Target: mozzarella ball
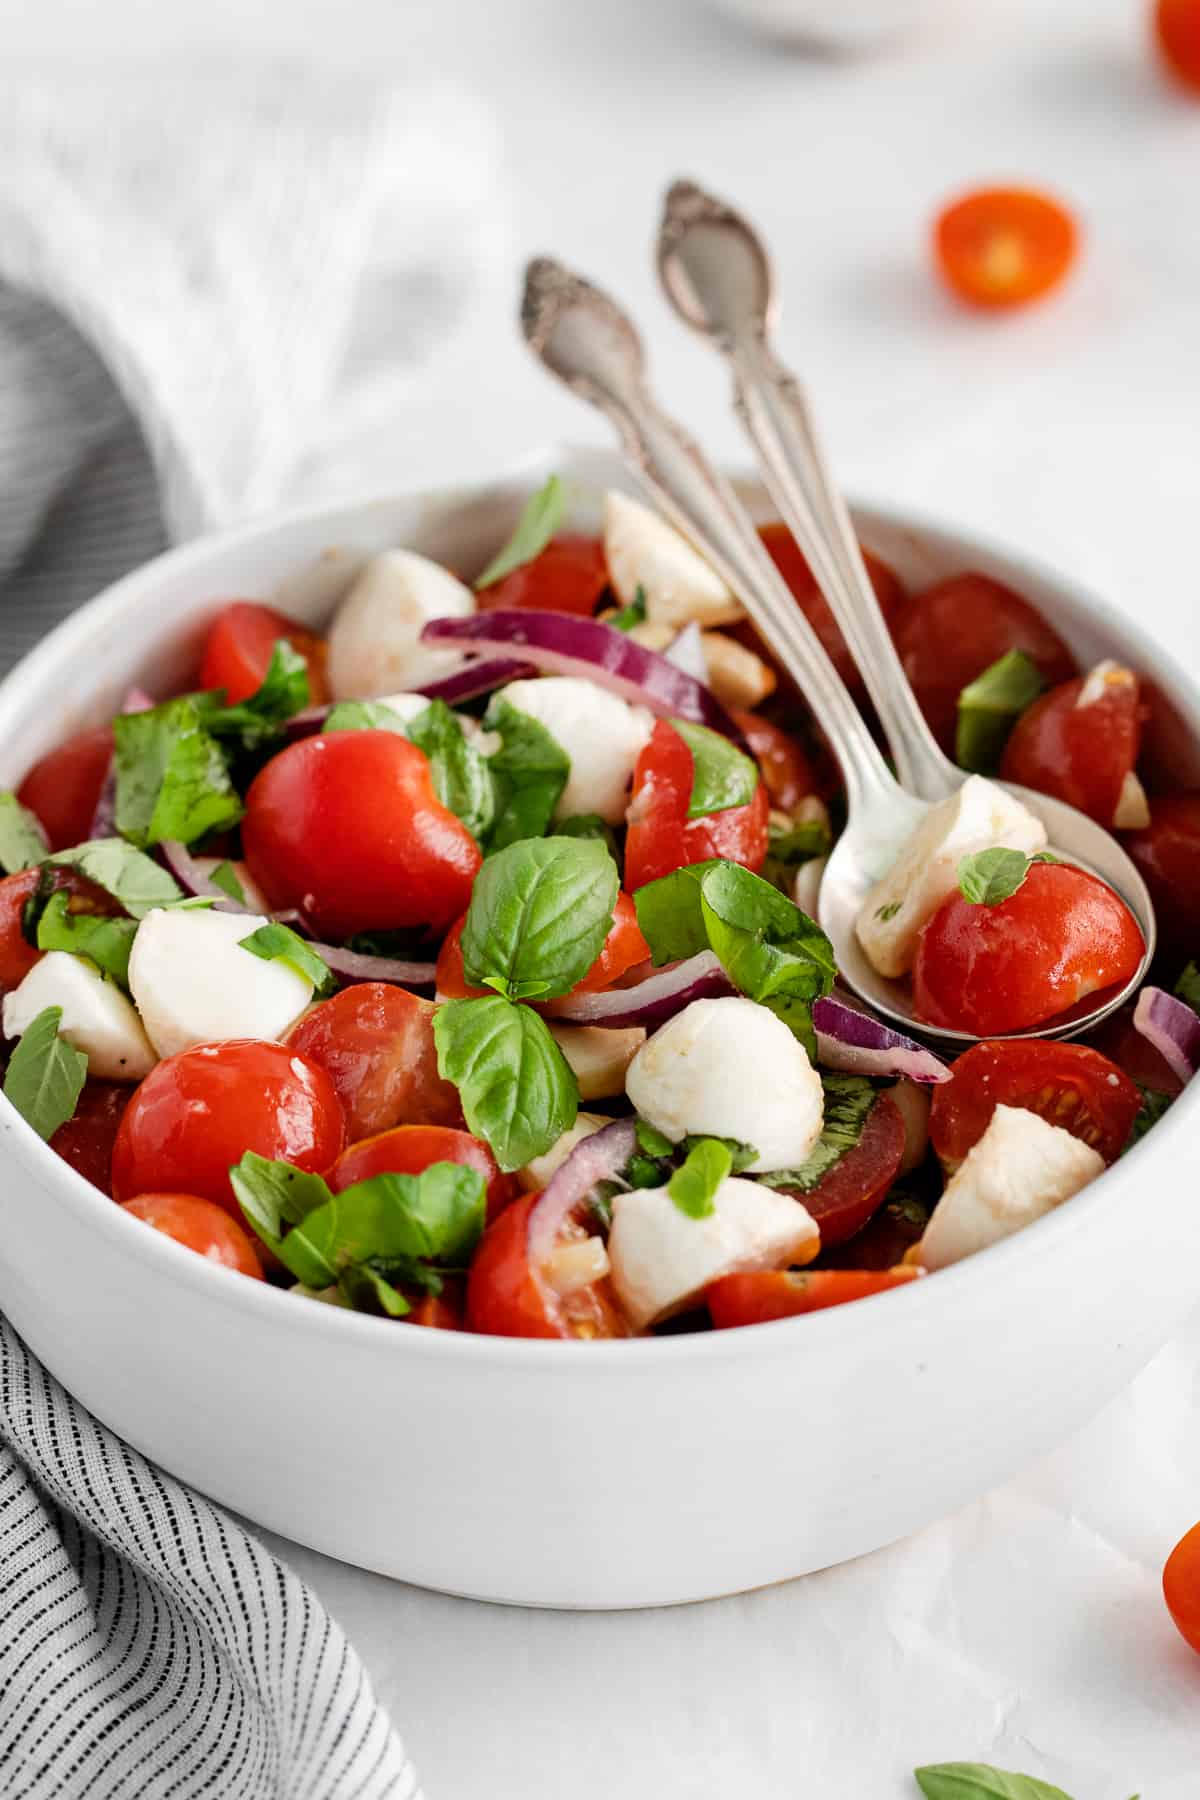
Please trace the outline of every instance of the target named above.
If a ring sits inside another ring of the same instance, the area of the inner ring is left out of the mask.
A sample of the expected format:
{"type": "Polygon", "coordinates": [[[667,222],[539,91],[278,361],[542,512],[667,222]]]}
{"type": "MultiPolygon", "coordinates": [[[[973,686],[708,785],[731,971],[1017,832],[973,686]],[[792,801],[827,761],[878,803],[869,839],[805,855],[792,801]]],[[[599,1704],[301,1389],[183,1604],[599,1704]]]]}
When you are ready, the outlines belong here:
{"type": "Polygon", "coordinates": [[[795,1168],[802,1164],[822,1131],[824,1090],[806,1052],[787,1026],[765,1007],[743,996],[695,1001],[657,1030],[633,1059],[626,1080],[626,1093],[639,1115],[675,1143],[692,1134],[725,1137],[753,1147],[757,1153],[749,1168],[755,1172],[795,1168]]]}
{"type": "Polygon", "coordinates": [[[441,566],[408,550],[391,550],[372,558],[354,583],[336,614],[328,639],[328,679],[335,698],[375,698],[437,679],[460,664],[461,653],[420,643],[422,628],[434,618],[471,616],[476,608],[473,592],[441,566]]]}
{"type": "Polygon", "coordinates": [[[118,986],[84,958],[68,952],[52,951],[43,956],[17,987],[5,996],[3,1004],[3,1027],[6,1038],[19,1038],[41,1012],[52,1005],[63,1009],[59,1035],[87,1056],[89,1076],[115,1081],[139,1082],[159,1060],[134,1007],[118,986]]]}
{"type": "Polygon", "coordinates": [[[623,605],[633,605],[640,587],[644,594],[648,621],[680,629],[692,620],[705,627],[741,620],[743,611],[727,584],[673,527],[643,504],[614,489],[605,498],[604,549],[611,582],[623,605]]]}
{"type": "Polygon", "coordinates": [[[517,681],[499,690],[499,697],[544,726],[570,758],[570,773],[554,813],[557,820],[592,812],[613,826],[623,821],[634,765],[652,733],[654,721],[647,709],[633,706],[591,682],[580,678],[551,676],[517,681]]]}
{"type": "Polygon", "coordinates": [[[145,916],[134,938],[129,965],[129,985],[147,1032],[160,1056],[169,1056],[201,1044],[244,1038],[280,1040],[312,1000],[313,983],[284,961],[267,961],[241,947],[241,941],[269,922],[265,917],[205,910],[154,910],[145,916]]]}
{"type": "Polygon", "coordinates": [[[612,1119],[580,1110],[573,1125],[564,1132],[549,1149],[517,1172],[517,1180],[526,1191],[537,1191],[544,1188],[580,1142],[612,1123],[612,1119]]]}

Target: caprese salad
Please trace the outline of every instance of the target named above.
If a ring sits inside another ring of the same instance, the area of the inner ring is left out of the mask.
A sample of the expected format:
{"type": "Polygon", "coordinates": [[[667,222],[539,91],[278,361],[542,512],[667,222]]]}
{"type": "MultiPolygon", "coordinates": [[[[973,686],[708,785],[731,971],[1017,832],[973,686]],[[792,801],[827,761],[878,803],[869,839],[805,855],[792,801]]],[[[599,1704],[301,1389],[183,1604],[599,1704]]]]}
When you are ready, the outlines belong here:
{"type": "MultiPolygon", "coordinates": [[[[1194,901],[1200,876],[1200,792],[1170,792],[1156,754],[1154,706],[1134,671],[1109,661],[1087,671],[1026,599],[972,572],[913,594],[870,552],[869,571],[922,708],[971,779],[927,820],[863,909],[858,936],[880,972],[911,979],[919,1017],[982,1039],[950,1065],[845,998],[813,901],[841,807],[837,764],[726,584],[670,526],[625,493],[608,494],[600,537],[564,530],[565,493],[552,478],[473,585],[406,548],[364,561],[322,637],[260,600],[216,608],[193,689],[163,698],[132,691],[115,717],[45,755],[0,803],[0,981],[7,1100],[61,1156],[134,1217],[230,1269],[319,1300],[425,1326],[561,1340],[744,1325],[840,1304],[909,1283],[998,1241],[1067,1200],[1128,1150],[1171,1104],[1200,1061],[1194,901]],[[1163,930],[1162,978],[1088,1044],[1019,1036],[1137,970],[1143,942],[1123,902],[1093,876],[1046,856],[1042,826],[991,778],[995,773],[1069,801],[1120,834],[1150,884],[1163,930]]],[[[830,613],[788,533],[768,524],[762,536],[796,598],[860,700],[863,688],[830,613]]]]}

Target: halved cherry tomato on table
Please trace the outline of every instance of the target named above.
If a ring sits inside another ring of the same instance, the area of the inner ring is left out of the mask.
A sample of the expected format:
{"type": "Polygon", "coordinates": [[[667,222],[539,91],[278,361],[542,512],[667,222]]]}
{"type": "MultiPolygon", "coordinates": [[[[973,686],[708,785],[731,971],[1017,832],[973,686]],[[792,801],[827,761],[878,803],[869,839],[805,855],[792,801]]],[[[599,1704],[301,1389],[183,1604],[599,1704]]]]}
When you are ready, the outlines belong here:
{"type": "Polygon", "coordinates": [[[1154,905],[1161,950],[1186,961],[1200,952],[1200,791],[1156,796],[1150,800],[1150,824],[1125,836],[1124,845],[1146,882],[1154,905]]]}
{"type": "Polygon", "coordinates": [[[866,1116],[859,1142],[845,1152],[811,1191],[795,1193],[820,1227],[822,1248],[840,1244],[859,1233],[882,1203],[897,1177],[905,1146],[905,1127],[899,1110],[887,1093],[881,1093],[866,1116]]]}
{"type": "Polygon", "coordinates": [[[195,1047],[160,1061],[135,1090],[118,1131],[113,1156],[113,1193],[121,1202],[151,1192],[189,1193],[215,1201],[239,1221],[241,1216],[229,1179],[228,1169],[249,1149],[271,1160],[285,1160],[308,1172],[325,1172],[340,1154],[346,1136],[342,1111],[334,1088],[326,1072],[289,1045],[245,1039],[195,1047]]]}
{"type": "Polygon", "coordinates": [[[458,1090],[439,1076],[433,1032],[435,1004],[389,983],[355,983],[312,1008],[291,1031],[288,1045],[323,1071],[331,1082],[345,1115],[347,1139],[352,1144],[401,1125],[462,1126],[463,1120],[458,1090]]]}
{"type": "Polygon", "coordinates": [[[1062,281],[1077,258],[1079,234],[1073,217],[1059,202],[1037,191],[1017,188],[991,188],[969,193],[943,210],[936,221],[934,235],[936,259],[946,283],[958,297],[980,308],[1016,307],[1042,297],[1062,281]]]}
{"type": "Polygon", "coordinates": [[[1154,29],[1160,52],[1174,77],[1193,92],[1200,92],[1200,0],[1157,0],[1154,13],[1154,29]]]}
{"type": "MultiPolygon", "coordinates": [[[[1129,791],[1140,748],[1141,710],[1138,680],[1131,671],[1114,667],[1102,680],[1079,676],[1055,687],[1033,702],[1016,722],[1004,752],[1000,772],[1003,779],[1064,800],[1109,829],[1138,820],[1127,817],[1129,791]],[[1090,692],[1095,694],[1086,704],[1079,704],[1090,692]]],[[[1139,787],[1134,792],[1145,803],[1139,787]]]]}
{"type": "Polygon", "coordinates": [[[384,1173],[419,1174],[434,1163],[447,1162],[477,1170],[485,1179],[488,1222],[504,1209],[518,1192],[516,1181],[501,1172],[488,1146],[465,1130],[417,1124],[403,1125],[355,1142],[341,1154],[325,1178],[335,1194],[360,1181],[384,1173]]]}
{"type": "Polygon", "coordinates": [[[796,1271],[763,1271],[726,1276],[711,1284],[704,1295],[714,1326],[719,1329],[772,1322],[870,1297],[905,1285],[920,1277],[921,1271],[911,1266],[878,1271],[839,1269],[796,1271]]]}
{"type": "Polygon", "coordinates": [[[56,1130],[49,1141],[52,1149],[97,1188],[112,1196],[112,1160],[115,1141],[133,1090],[126,1084],[88,1079],[79,1097],[73,1116],[56,1130]]]}
{"type": "Polygon", "coordinates": [[[1189,1647],[1200,1654],[1200,1524],[1196,1524],[1178,1543],[1168,1559],[1163,1572],[1163,1593],[1168,1610],[1175,1625],[1189,1647]]]}
{"type": "Polygon", "coordinates": [[[564,533],[552,539],[537,556],[479,592],[476,603],[481,612],[512,608],[530,608],[591,616],[609,587],[609,576],[601,540],[581,534],[564,533]]]}
{"type": "Polygon", "coordinates": [[[255,1245],[249,1234],[222,1206],[207,1198],[187,1193],[158,1192],[142,1194],[122,1203],[122,1210],[149,1225],[187,1248],[220,1265],[256,1279],[263,1279],[263,1271],[255,1245]]]}
{"type": "Polygon", "coordinates": [[[687,818],[693,780],[692,750],[669,723],[659,719],[635,766],[625,856],[626,885],[630,891],[684,866],[718,857],[740,863],[755,872],[761,869],[768,847],[769,798],[765,784],[760,780],[751,803],[692,819],[687,818]]]}
{"type": "Polygon", "coordinates": [[[796,737],[754,712],[734,710],[731,715],[743,734],[749,751],[758,764],[771,806],[787,813],[793,813],[803,800],[821,791],[809,755],[796,737]]]}
{"type": "Polygon", "coordinates": [[[1029,1111],[1087,1143],[1111,1165],[1124,1149],[1141,1103],[1137,1086],[1124,1071],[1099,1051],[1077,1043],[1036,1040],[981,1041],[954,1062],[950,1080],[934,1087],[930,1119],[930,1140],[947,1174],[953,1173],[986,1131],[998,1104],[1029,1111]]]}
{"type": "Polygon", "coordinates": [[[245,859],[252,875],[277,907],[301,906],[319,931],[341,940],[361,931],[446,926],[465,909],[482,859],[479,847],[459,819],[436,798],[427,757],[403,737],[391,731],[364,730],[319,734],[292,745],[272,758],[250,784],[242,828],[245,859]]]}
{"type": "Polygon", "coordinates": [[[1016,892],[996,905],[972,904],[957,890],[944,901],[921,931],[913,974],[914,1007],[918,1017],[930,1025],[985,1037],[1029,1030],[1067,1010],[1089,994],[1123,984],[1135,975],[1146,947],[1132,914],[1115,892],[1095,876],[1065,863],[1035,863],[1016,892]]]}
{"type": "Polygon", "coordinates": [[[200,671],[200,686],[206,689],[224,689],[228,705],[244,701],[258,689],[267,675],[276,641],[285,638],[305,660],[308,670],[310,705],[324,704],[330,697],[325,674],[326,646],[323,638],[281,612],[259,603],[239,601],[230,604],[217,616],[206,639],[200,671]]]}
{"type": "Polygon", "coordinates": [[[606,1279],[561,1295],[535,1272],[529,1260],[529,1218],[540,1196],[532,1193],[510,1204],[484,1232],[467,1278],[467,1319],[470,1330],[491,1335],[544,1338],[606,1338],[629,1335],[606,1279]]]}
{"type": "Polygon", "coordinates": [[[980,573],[965,573],[946,580],[908,598],[896,609],[891,621],[892,634],[906,674],[932,732],[948,755],[954,754],[959,696],[962,690],[1009,651],[1019,648],[1031,658],[1048,684],[1063,682],[1076,673],[1075,661],[1069,649],[1031,604],[1002,584],[980,573]]]}
{"type": "Polygon", "coordinates": [[[52,851],[71,847],[90,838],[93,818],[108,772],[113,750],[113,732],[108,724],[72,735],[32,766],[16,790],[19,801],[37,816],[45,831],[52,851]]]}
{"type": "MultiPolygon", "coordinates": [[[[650,949],[638,924],[634,903],[628,894],[621,890],[614,909],[613,922],[597,959],[588,972],[572,990],[572,994],[598,992],[612,985],[631,969],[650,958],[650,949]]],[[[469,987],[465,980],[461,941],[465,915],[451,927],[442,945],[437,962],[436,988],[439,998],[449,1000],[486,994],[489,990],[469,987]]],[[[557,1001],[543,1003],[538,1009],[553,1015],[557,1001]]]]}
{"type": "MultiPolygon", "coordinates": [[[[759,536],[842,678],[854,693],[861,694],[864,682],[830,608],[819,588],[806,559],[786,525],[781,522],[772,522],[759,528],[759,536]]],[[[885,619],[889,620],[904,597],[905,591],[895,571],[865,547],[861,553],[885,619]]],[[[762,644],[753,626],[740,625],[732,629],[733,633],[763,655],[762,644]]]]}

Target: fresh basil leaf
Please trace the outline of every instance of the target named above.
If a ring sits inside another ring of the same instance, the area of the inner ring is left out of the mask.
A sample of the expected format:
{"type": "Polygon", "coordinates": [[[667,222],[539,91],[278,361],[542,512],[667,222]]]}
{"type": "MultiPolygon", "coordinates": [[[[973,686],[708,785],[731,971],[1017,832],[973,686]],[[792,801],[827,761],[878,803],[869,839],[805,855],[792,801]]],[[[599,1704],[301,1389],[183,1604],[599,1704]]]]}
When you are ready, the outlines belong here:
{"type": "Polygon", "coordinates": [[[757,1177],[763,1184],[775,1189],[803,1194],[811,1193],[849,1150],[860,1142],[869,1115],[880,1095],[865,1076],[839,1073],[821,1073],[824,1096],[824,1120],[821,1135],[803,1164],[792,1170],[776,1171],[757,1177]]]}
{"type": "Polygon", "coordinates": [[[277,1255],[303,1284],[318,1288],[334,1284],[347,1267],[407,1260],[466,1259],[472,1253],[484,1225],[486,1180],[478,1170],[443,1161],[429,1166],[419,1174],[382,1173],[350,1186],[314,1208],[280,1240],[277,1255]]]}
{"type": "Polygon", "coordinates": [[[698,1220],[712,1215],[715,1209],[714,1199],[718,1189],[731,1172],[732,1160],[728,1147],[721,1139],[701,1138],[694,1145],[682,1166],[675,1171],[667,1185],[668,1194],[678,1209],[690,1218],[698,1220]]]}
{"type": "Polygon", "coordinates": [[[1194,960],[1186,965],[1175,985],[1173,993],[1200,1014],[1200,969],[1194,960]]]}
{"type": "Polygon", "coordinates": [[[1040,852],[1031,857],[1018,850],[1005,847],[994,847],[964,858],[958,864],[958,885],[963,897],[973,904],[996,905],[1010,898],[1023,884],[1031,867],[1040,862],[1055,863],[1059,860],[1049,852],[1040,852]]]}
{"type": "Polygon", "coordinates": [[[35,815],[21,804],[13,792],[0,789],[0,866],[7,876],[39,864],[47,857],[49,847],[43,828],[35,815]]]}
{"type": "Polygon", "coordinates": [[[1128,1150],[1141,1140],[1152,1127],[1162,1118],[1173,1103],[1173,1096],[1137,1083],[1142,1099],[1131,1129],[1129,1138],[1124,1148],[1128,1150]]]}
{"type": "Polygon", "coordinates": [[[822,820],[814,819],[783,826],[769,826],[768,852],[761,871],[763,878],[790,897],[794,885],[796,870],[805,863],[828,854],[832,844],[830,831],[822,820]]]}
{"type": "Polygon", "coordinates": [[[380,1271],[368,1264],[352,1266],[342,1271],[338,1282],[339,1292],[352,1309],[394,1318],[406,1317],[411,1311],[411,1305],[404,1296],[380,1271]]]}
{"type": "Polygon", "coordinates": [[[332,1199],[331,1191],[321,1175],[303,1171],[284,1161],[274,1161],[248,1150],[229,1171],[230,1181],[244,1216],[261,1239],[275,1252],[286,1227],[299,1225],[313,1211],[332,1199]]]}
{"type": "Polygon", "coordinates": [[[3,1086],[4,1095],[39,1135],[48,1141],[62,1124],[72,1118],[87,1075],[87,1056],[59,1036],[63,1008],[52,1006],[37,1014],[18,1041],[9,1062],[3,1086]]]}
{"type": "Polygon", "coordinates": [[[86,957],[127,991],[129,955],[139,922],[131,918],[102,916],[92,913],[70,911],[71,897],[62,889],[51,895],[37,925],[37,946],[46,951],[60,950],[86,957]]]}
{"type": "Polygon", "coordinates": [[[685,1157],[690,1154],[693,1148],[701,1142],[715,1142],[724,1146],[729,1154],[731,1162],[731,1172],[735,1175],[741,1174],[757,1160],[759,1154],[756,1147],[730,1138],[716,1138],[689,1135],[684,1138],[680,1147],[685,1157]]]}
{"type": "Polygon", "coordinates": [[[692,819],[747,805],[752,801],[759,781],[757,765],[727,738],[707,727],[674,718],[668,722],[687,744],[693,759],[693,778],[687,818],[692,819]]]}
{"type": "Polygon", "coordinates": [[[700,904],[701,884],[709,871],[721,866],[718,861],[711,860],[682,867],[637,889],[633,896],[639,926],[650,947],[654,965],[684,960],[710,948],[700,904]]]}
{"type": "Polygon", "coordinates": [[[103,889],[133,918],[140,919],[154,908],[180,906],[186,898],[170,873],[152,858],[119,838],[92,840],[53,855],[46,860],[50,867],[69,867],[103,889]]]}
{"type": "Polygon", "coordinates": [[[458,1088],[469,1130],[486,1140],[505,1173],[520,1168],[550,1148],[575,1121],[579,1106],[576,1079],[542,1018],[530,1009],[497,995],[449,1002],[438,1009],[433,1022],[440,1075],[458,1088]]]}
{"type": "Polygon", "coordinates": [[[876,910],[874,916],[878,920],[886,922],[897,915],[901,909],[902,902],[896,901],[885,904],[876,910]]]}
{"type": "Polygon", "coordinates": [[[310,685],[306,660],[286,638],[275,640],[266,676],[258,689],[243,701],[232,705],[224,705],[224,695],[202,694],[193,696],[206,730],[216,737],[237,739],[243,749],[251,750],[277,736],[283,723],[309,705],[310,685]]]}
{"type": "Polygon", "coordinates": [[[510,539],[476,579],[474,585],[476,592],[492,585],[517,568],[533,560],[546,546],[562,524],[566,514],[567,492],[560,476],[551,475],[541,489],[534,493],[526,503],[510,539]]]}
{"type": "Polygon", "coordinates": [[[113,722],[116,777],[116,825],[122,836],[141,848],[170,839],[190,844],[210,831],[225,829],[237,823],[244,810],[233,786],[222,748],[202,723],[201,712],[194,699],[183,697],[142,712],[117,715],[113,722]]]}
{"type": "Polygon", "coordinates": [[[1027,1775],[1004,1771],[984,1764],[956,1762],[917,1768],[913,1775],[926,1800],[1072,1800],[1062,1789],[1027,1775]]]}
{"type": "Polygon", "coordinates": [[[793,1031],[813,1057],[816,1049],[811,1015],[812,1001],[831,992],[837,969],[831,944],[820,927],[774,887],[738,864],[724,862],[709,870],[701,883],[701,912],[708,941],[739,992],[771,1009],[793,1031]]]}
{"type": "Polygon", "coordinates": [[[610,929],[619,890],[617,872],[604,844],[595,840],[554,837],[519,841],[487,859],[476,878],[461,940],[465,977],[469,986],[491,988],[511,999],[549,998],[567,994],[595,963],[610,929]]]}
{"type": "Polygon", "coordinates": [[[394,710],[379,702],[362,700],[341,700],[331,707],[321,727],[323,733],[351,730],[365,730],[369,729],[388,730],[401,735],[408,736],[408,725],[394,710]]]}
{"type": "Polygon", "coordinates": [[[492,824],[496,806],[495,786],[487,759],[467,740],[458,717],[444,701],[434,699],[426,709],[408,724],[408,736],[429,760],[434,789],[440,801],[459,818],[469,832],[479,841],[485,836],[492,824]]]}
{"type": "Polygon", "coordinates": [[[643,1119],[639,1118],[635,1121],[635,1135],[639,1148],[649,1156],[660,1158],[672,1155],[675,1149],[673,1142],[663,1133],[643,1119]]]}
{"type": "Polygon", "coordinates": [[[634,1120],[637,1147],[623,1171],[623,1177],[629,1186],[636,1189],[660,1188],[668,1181],[674,1164],[676,1148],[672,1141],[642,1118],[634,1120]]]}
{"type": "Polygon", "coordinates": [[[336,978],[325,962],[310,945],[289,927],[273,922],[260,927],[238,942],[240,947],[264,961],[282,961],[302,977],[312,983],[315,994],[331,992],[336,985],[336,978]]]}
{"type": "Polygon", "coordinates": [[[596,839],[605,843],[619,873],[623,864],[622,851],[615,830],[597,814],[578,814],[570,817],[554,825],[552,835],[588,839],[596,839]]]}
{"type": "Polygon", "coordinates": [[[986,669],[959,693],[955,756],[960,768],[989,775],[998,768],[1003,750],[1017,719],[1047,686],[1034,661],[1021,649],[1012,649],[986,669]]]}
{"type": "Polygon", "coordinates": [[[230,898],[240,905],[246,904],[246,893],[231,863],[224,859],[210,872],[209,881],[222,890],[230,898]]]}
{"type": "Polygon", "coordinates": [[[627,632],[646,621],[647,613],[647,597],[643,585],[637,584],[633,601],[607,618],[605,622],[617,629],[627,632]]]}
{"type": "Polygon", "coordinates": [[[523,839],[542,836],[547,832],[570,772],[570,758],[546,727],[498,695],[491,701],[483,722],[485,729],[499,734],[502,747],[487,760],[495,786],[495,813],[487,844],[490,854],[523,839]]]}

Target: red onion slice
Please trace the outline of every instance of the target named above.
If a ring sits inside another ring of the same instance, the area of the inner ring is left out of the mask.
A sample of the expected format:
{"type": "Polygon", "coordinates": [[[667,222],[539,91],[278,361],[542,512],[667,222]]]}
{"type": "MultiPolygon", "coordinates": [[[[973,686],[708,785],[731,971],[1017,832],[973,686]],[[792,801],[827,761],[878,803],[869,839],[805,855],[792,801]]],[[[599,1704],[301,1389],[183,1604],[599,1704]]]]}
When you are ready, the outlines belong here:
{"type": "Polygon", "coordinates": [[[536,1276],[559,1244],[563,1230],[597,1184],[618,1176],[636,1149],[635,1121],[630,1118],[616,1121],[581,1140],[556,1172],[530,1211],[527,1236],[529,1266],[536,1276]]]}
{"type": "Polygon", "coordinates": [[[614,1028],[643,1026],[651,1032],[695,1000],[728,996],[737,992],[713,951],[706,951],[656,972],[634,986],[571,996],[555,1003],[554,1016],[563,1022],[614,1028]]]}
{"type": "Polygon", "coordinates": [[[1200,1016],[1182,1000],[1158,987],[1145,986],[1139,995],[1133,1014],[1133,1025],[1159,1053],[1183,1083],[1189,1082],[1200,1066],[1200,1016]]]}
{"type": "MultiPolygon", "coordinates": [[[[185,844],[176,840],[163,840],[158,847],[162,859],[186,896],[213,899],[216,910],[248,916],[261,917],[261,913],[255,908],[237,901],[212,881],[203,871],[185,844]]],[[[293,916],[274,915],[280,923],[291,923],[293,916]]]]}
{"type": "Polygon", "coordinates": [[[432,962],[410,962],[347,950],[343,948],[314,941],[309,946],[335,974],[349,982],[373,981],[406,987],[433,988],[437,969],[432,962]]]}
{"type": "Polygon", "coordinates": [[[923,1046],[865,1013],[830,996],[813,1002],[813,1021],[817,1033],[818,1062],[830,1069],[867,1075],[904,1077],[920,1083],[937,1084],[950,1080],[951,1071],[943,1061],[923,1046]]]}
{"type": "Polygon", "coordinates": [[[537,669],[532,662],[508,658],[485,657],[469,663],[446,676],[429,682],[414,690],[431,700],[440,699],[452,706],[487,693],[512,681],[536,675],[537,669]]]}

